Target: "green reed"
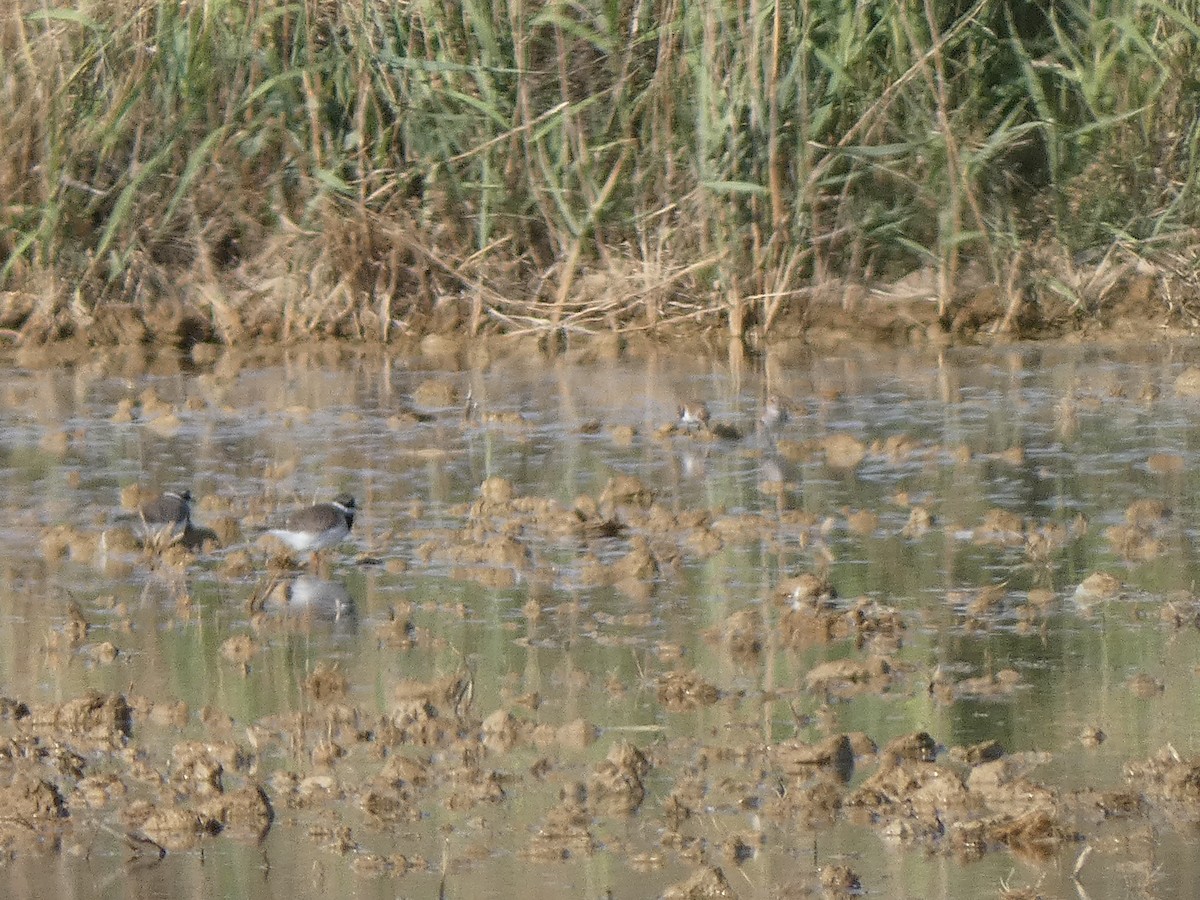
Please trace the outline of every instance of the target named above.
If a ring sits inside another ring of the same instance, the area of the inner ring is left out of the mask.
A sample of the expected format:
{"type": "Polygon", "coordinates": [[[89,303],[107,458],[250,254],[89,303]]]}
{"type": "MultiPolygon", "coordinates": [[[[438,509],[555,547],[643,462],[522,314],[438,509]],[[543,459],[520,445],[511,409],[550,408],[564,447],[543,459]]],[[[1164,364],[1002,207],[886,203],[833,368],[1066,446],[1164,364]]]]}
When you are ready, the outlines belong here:
{"type": "Polygon", "coordinates": [[[343,2],[98,0],[69,7],[25,0],[0,15],[0,289],[31,298],[0,326],[22,325],[21,313],[51,330],[106,301],[198,300],[222,291],[245,320],[282,315],[292,328],[386,337],[395,322],[414,328],[470,314],[470,327],[635,327],[686,318],[722,319],[735,335],[801,309],[813,285],[895,277],[923,264],[937,273],[942,306],[950,302],[961,267],[973,263],[1004,284],[1020,254],[1050,241],[1067,253],[1098,246],[1187,250],[1196,208],[1198,14],[1194,0],[1058,2],[823,0],[614,0],[343,2]],[[612,289],[596,290],[596,273],[611,276],[612,289]]]}

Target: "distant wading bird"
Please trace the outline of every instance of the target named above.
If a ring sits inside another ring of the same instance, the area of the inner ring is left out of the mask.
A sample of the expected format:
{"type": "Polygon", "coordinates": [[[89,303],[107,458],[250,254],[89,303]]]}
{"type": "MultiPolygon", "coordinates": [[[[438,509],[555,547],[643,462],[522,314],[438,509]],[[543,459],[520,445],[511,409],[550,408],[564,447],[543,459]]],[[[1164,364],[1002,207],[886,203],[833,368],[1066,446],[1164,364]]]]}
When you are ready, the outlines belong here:
{"type": "Polygon", "coordinates": [[[759,421],[763,427],[769,431],[786,424],[790,417],[790,404],[776,394],[769,394],[763,404],[759,421]]]}
{"type": "Polygon", "coordinates": [[[190,505],[193,497],[187,489],[181,492],[167,491],[140,503],[132,529],[134,534],[148,550],[162,550],[182,539],[190,526],[190,505]]]}
{"type": "Polygon", "coordinates": [[[691,400],[678,405],[678,413],[679,423],[685,430],[689,430],[695,425],[707,430],[709,426],[710,414],[707,406],[703,401],[691,400]]]}
{"type": "Polygon", "coordinates": [[[331,502],[319,504],[293,512],[288,518],[282,528],[271,529],[268,533],[279,539],[293,551],[298,553],[311,552],[311,564],[316,567],[319,552],[340,542],[349,535],[355,518],[356,506],[354,498],[350,494],[343,493],[336,496],[331,502]]]}

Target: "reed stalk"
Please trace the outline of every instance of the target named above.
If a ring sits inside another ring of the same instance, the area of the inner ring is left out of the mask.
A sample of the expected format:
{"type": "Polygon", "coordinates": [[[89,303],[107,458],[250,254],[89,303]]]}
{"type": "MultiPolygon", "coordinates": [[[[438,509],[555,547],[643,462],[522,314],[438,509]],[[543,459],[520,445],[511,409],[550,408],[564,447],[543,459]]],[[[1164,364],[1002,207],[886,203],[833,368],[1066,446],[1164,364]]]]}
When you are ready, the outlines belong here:
{"type": "MultiPolygon", "coordinates": [[[[871,0],[549,0],[346,2],[103,0],[56,8],[45,0],[16,0],[0,16],[0,327],[46,338],[78,333],[105,305],[132,304],[150,318],[160,306],[187,310],[193,339],[320,333],[380,339],[436,327],[576,329],[643,328],[695,320],[763,334],[804,316],[826,286],[883,282],[924,266],[939,273],[938,312],[950,318],[964,267],[975,266],[1013,297],[1035,284],[1038,248],[1054,245],[1061,259],[1117,246],[1143,263],[1165,260],[1189,285],[1196,271],[1200,31],[1195,0],[1107,0],[1101,4],[925,0],[918,6],[871,0]]],[[[1010,304],[1004,326],[1021,320],[1010,304]]]]}

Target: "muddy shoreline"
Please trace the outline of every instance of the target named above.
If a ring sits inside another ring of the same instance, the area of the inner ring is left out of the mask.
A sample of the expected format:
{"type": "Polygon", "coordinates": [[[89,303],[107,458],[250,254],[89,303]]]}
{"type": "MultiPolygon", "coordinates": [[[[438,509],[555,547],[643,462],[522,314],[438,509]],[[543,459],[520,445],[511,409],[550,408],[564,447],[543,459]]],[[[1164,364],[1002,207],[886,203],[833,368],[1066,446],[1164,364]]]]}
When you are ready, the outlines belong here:
{"type": "MultiPolygon", "coordinates": [[[[553,324],[549,306],[539,315],[534,302],[520,324],[506,316],[488,317],[477,304],[452,299],[397,304],[399,314],[384,327],[375,304],[369,300],[303,319],[294,315],[288,298],[243,290],[222,299],[222,288],[212,285],[142,303],[103,303],[91,308],[46,304],[19,291],[0,295],[0,334],[9,345],[32,351],[40,347],[66,360],[99,347],[153,347],[212,353],[205,347],[290,346],[331,339],[367,346],[387,346],[399,352],[416,349],[423,340],[533,335],[548,353],[578,342],[609,336],[690,347],[698,341],[721,353],[733,337],[753,351],[776,343],[803,342],[817,349],[869,346],[940,346],[1062,339],[1112,343],[1184,338],[1200,327],[1200,315],[1174,298],[1181,290],[1168,275],[1131,264],[1075,275],[1081,294],[1069,298],[1031,286],[1002,288],[967,277],[949,299],[939,302],[935,273],[921,269],[896,282],[867,284],[833,282],[796,292],[801,298],[774,308],[766,322],[755,305],[735,312],[718,305],[671,323],[592,317],[584,324],[553,324]]],[[[619,294],[628,288],[616,279],[604,287],[604,294],[619,294]]],[[[1067,275],[1045,272],[1043,281],[1071,280],[1067,275]]]]}

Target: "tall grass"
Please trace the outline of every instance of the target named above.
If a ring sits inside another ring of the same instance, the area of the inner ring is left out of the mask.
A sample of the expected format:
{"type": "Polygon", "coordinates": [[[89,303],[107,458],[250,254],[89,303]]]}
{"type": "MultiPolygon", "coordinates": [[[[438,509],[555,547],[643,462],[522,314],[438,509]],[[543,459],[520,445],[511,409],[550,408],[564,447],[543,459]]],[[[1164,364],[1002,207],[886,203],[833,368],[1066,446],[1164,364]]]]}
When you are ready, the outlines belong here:
{"type": "Polygon", "coordinates": [[[1196,0],[974,0],[793,0],[496,0],[195,0],[84,0],[72,6],[20,0],[0,13],[0,325],[42,338],[78,332],[117,304],[176,324],[180,338],[296,337],[316,331],[381,339],[429,328],[656,328],[687,320],[724,324],[736,336],[800,317],[825,286],[894,278],[922,265],[936,274],[941,312],[947,313],[966,265],[1013,290],[1017,260],[1053,246],[1061,259],[1093,247],[1139,255],[1170,253],[1176,272],[1194,267],[1200,43],[1196,0]]]}

